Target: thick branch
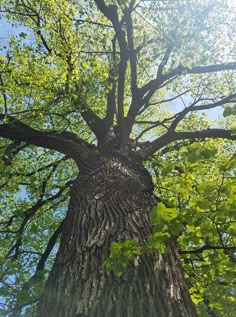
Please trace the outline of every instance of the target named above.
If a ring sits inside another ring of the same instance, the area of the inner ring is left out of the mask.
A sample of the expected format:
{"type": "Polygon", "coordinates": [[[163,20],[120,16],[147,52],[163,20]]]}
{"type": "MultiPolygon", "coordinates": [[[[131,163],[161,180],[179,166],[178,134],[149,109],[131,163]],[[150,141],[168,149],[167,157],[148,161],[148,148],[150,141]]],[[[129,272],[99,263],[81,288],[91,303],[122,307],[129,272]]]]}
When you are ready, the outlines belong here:
{"type": "Polygon", "coordinates": [[[163,76],[163,72],[164,68],[169,60],[169,58],[170,58],[173,47],[173,45],[170,45],[167,49],[159,66],[158,65],[157,78],[161,78],[163,76]]]}
{"type": "Polygon", "coordinates": [[[232,140],[236,140],[236,135],[233,135],[231,130],[217,129],[206,129],[208,130],[204,130],[192,132],[178,132],[170,130],[168,132],[152,142],[147,142],[143,143],[143,147],[141,144],[141,149],[137,152],[143,157],[141,158],[146,159],[159,150],[171,143],[175,141],[182,140],[186,140],[203,139],[201,140],[208,138],[222,138],[232,140]]]}
{"type": "Polygon", "coordinates": [[[75,134],[71,133],[63,133],[45,132],[39,131],[30,127],[24,123],[18,120],[13,117],[7,116],[7,118],[4,114],[0,114],[0,123],[2,120],[2,124],[0,124],[0,137],[12,140],[20,141],[35,145],[41,147],[46,148],[60,152],[72,158],[77,159],[81,158],[86,155],[87,149],[87,144],[82,140],[78,138],[75,134]]]}
{"type": "Polygon", "coordinates": [[[137,92],[137,51],[136,51],[134,46],[133,31],[133,26],[130,9],[126,10],[125,11],[125,16],[127,31],[128,46],[130,62],[131,72],[131,84],[132,98],[134,98],[137,92]]]}
{"type": "Polygon", "coordinates": [[[104,0],[95,0],[95,2],[98,8],[104,15],[105,16],[111,21],[113,25],[117,22],[117,7],[114,5],[110,5],[108,6],[106,5],[104,0]]]}
{"type": "Polygon", "coordinates": [[[206,73],[219,72],[227,70],[236,70],[236,62],[230,62],[232,63],[220,64],[204,66],[197,66],[190,69],[191,68],[184,67],[184,70],[188,72],[186,73],[193,74],[201,74],[206,73]]]}
{"type": "Polygon", "coordinates": [[[112,54],[112,64],[110,67],[108,81],[109,86],[111,86],[111,87],[108,93],[107,100],[107,106],[105,120],[105,124],[109,130],[111,126],[112,126],[114,117],[116,110],[116,81],[115,77],[116,73],[116,68],[115,61],[116,55],[116,37],[114,37],[112,41],[112,49],[113,53],[112,54]]]}
{"type": "Polygon", "coordinates": [[[81,111],[81,115],[91,130],[96,136],[99,140],[99,137],[105,133],[105,128],[103,122],[103,120],[96,115],[91,109],[86,109],[81,111]]]}
{"type": "Polygon", "coordinates": [[[117,95],[118,117],[118,126],[121,137],[123,145],[126,141],[126,129],[124,117],[124,100],[125,82],[125,78],[127,66],[128,58],[128,45],[126,39],[125,33],[122,27],[124,21],[119,21],[118,13],[118,9],[116,5],[111,5],[107,6],[103,0],[94,0],[98,8],[111,22],[114,27],[115,34],[120,48],[120,59],[118,67],[118,91],[117,95]]]}

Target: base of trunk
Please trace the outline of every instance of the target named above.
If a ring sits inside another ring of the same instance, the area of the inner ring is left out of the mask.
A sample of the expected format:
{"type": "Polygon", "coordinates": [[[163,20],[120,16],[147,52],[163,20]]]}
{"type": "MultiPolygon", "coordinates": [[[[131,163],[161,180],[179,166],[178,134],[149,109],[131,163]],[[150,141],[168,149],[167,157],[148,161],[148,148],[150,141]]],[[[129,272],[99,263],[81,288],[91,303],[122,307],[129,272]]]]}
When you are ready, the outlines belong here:
{"type": "Polygon", "coordinates": [[[174,242],[170,240],[168,244],[169,250],[167,254],[161,255],[159,251],[137,257],[135,261],[128,266],[121,278],[110,272],[104,268],[104,262],[109,255],[109,249],[112,241],[136,240],[140,247],[144,244],[151,232],[149,217],[150,209],[154,202],[152,194],[152,184],[150,176],[140,165],[133,165],[112,156],[92,167],[91,172],[82,173],[75,182],[71,194],[71,200],[58,254],[47,284],[46,288],[39,305],[39,317],[158,317],[174,316],[179,317],[196,316],[195,309],[188,293],[178,261],[174,242]]]}

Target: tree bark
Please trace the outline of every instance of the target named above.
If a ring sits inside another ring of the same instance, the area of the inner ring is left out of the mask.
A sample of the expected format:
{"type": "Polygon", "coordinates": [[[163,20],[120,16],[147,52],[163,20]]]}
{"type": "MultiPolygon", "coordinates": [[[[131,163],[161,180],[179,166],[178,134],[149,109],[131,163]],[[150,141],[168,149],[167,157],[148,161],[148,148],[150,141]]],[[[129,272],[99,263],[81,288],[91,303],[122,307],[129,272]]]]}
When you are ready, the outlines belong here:
{"type": "Polygon", "coordinates": [[[109,255],[109,247],[113,241],[123,241],[129,239],[135,239],[141,247],[151,232],[149,221],[149,212],[155,202],[151,177],[136,158],[128,158],[118,154],[108,154],[86,164],[86,168],[81,167],[79,175],[75,181],[71,193],[71,198],[67,216],[63,230],[59,250],[44,292],[39,304],[38,317],[141,317],[196,316],[195,308],[191,301],[178,260],[176,249],[173,241],[168,242],[169,252],[163,256],[159,251],[137,257],[128,267],[120,278],[104,269],[104,262],[109,255]]]}

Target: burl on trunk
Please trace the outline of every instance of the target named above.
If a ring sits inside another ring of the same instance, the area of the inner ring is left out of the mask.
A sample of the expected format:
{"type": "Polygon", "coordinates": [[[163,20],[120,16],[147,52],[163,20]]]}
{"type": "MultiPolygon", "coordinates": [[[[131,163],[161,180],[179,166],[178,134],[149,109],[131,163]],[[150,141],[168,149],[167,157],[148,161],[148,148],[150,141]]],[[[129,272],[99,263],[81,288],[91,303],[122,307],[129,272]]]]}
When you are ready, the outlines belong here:
{"type": "Polygon", "coordinates": [[[125,157],[118,153],[99,156],[95,155],[93,159],[89,159],[80,170],[79,175],[75,181],[72,189],[70,203],[57,257],[39,305],[39,317],[141,317],[196,316],[195,308],[192,303],[182,275],[174,242],[168,241],[168,253],[163,255],[156,251],[151,254],[139,256],[128,267],[120,278],[104,269],[104,262],[109,255],[109,249],[112,241],[136,240],[141,247],[151,232],[149,217],[150,210],[155,202],[151,177],[136,157],[125,157]]]}

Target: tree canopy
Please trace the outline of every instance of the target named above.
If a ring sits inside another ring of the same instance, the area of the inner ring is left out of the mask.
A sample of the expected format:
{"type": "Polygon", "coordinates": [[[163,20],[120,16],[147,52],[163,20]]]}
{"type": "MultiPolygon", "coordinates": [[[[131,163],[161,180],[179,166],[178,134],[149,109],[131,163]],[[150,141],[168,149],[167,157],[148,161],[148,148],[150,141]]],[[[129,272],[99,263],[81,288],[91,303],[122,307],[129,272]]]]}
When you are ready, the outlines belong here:
{"type": "Polygon", "coordinates": [[[236,96],[236,7],[234,1],[213,0],[133,1],[119,0],[115,1],[39,0],[0,0],[2,22],[11,24],[10,34],[0,45],[0,169],[0,232],[1,242],[0,263],[1,267],[0,284],[1,312],[3,316],[32,316],[55,256],[69,198],[69,191],[77,170],[74,158],[77,144],[90,146],[98,149],[101,144],[109,149],[111,138],[115,136],[122,151],[129,147],[141,158],[152,175],[159,204],[150,211],[150,220],[155,231],[149,238],[145,247],[141,249],[132,241],[112,244],[110,256],[104,264],[107,269],[121,276],[126,265],[142,252],[150,252],[155,248],[164,253],[166,239],[176,237],[185,275],[193,301],[201,316],[234,316],[236,305],[236,269],[235,152],[234,144],[236,129],[234,120],[236,96]],[[213,111],[220,116],[212,120],[213,111]]]}

